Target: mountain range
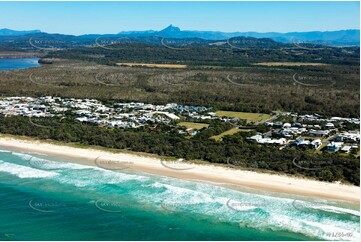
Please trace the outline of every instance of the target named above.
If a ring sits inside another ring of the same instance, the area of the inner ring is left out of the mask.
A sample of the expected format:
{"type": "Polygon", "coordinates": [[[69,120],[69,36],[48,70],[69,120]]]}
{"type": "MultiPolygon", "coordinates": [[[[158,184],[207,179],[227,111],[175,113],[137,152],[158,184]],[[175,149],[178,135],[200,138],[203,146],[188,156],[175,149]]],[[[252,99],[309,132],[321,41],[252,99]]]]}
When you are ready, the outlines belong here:
{"type": "Polygon", "coordinates": [[[326,31],[298,32],[281,33],[273,32],[260,33],[258,32],[233,32],[229,33],[217,31],[198,31],[182,30],[178,27],[170,25],[166,28],[159,31],[150,30],[146,31],[124,31],[119,33],[119,35],[125,35],[134,37],[137,36],[159,36],[169,38],[200,38],[210,40],[222,40],[238,36],[260,38],[269,38],[282,43],[303,42],[315,43],[320,44],[336,46],[345,45],[353,45],[360,46],[360,30],[355,29],[351,30],[326,31]]]}
{"type": "Polygon", "coordinates": [[[34,34],[41,33],[41,31],[39,30],[20,31],[8,29],[6,28],[2,28],[4,29],[0,29],[0,36],[19,36],[23,35],[34,34]]]}
{"type": "MultiPolygon", "coordinates": [[[[333,46],[360,46],[360,30],[353,29],[349,30],[327,31],[297,32],[280,33],[274,32],[268,32],[264,33],[256,32],[229,32],[231,33],[216,31],[204,31],[182,30],[178,27],[171,25],[162,30],[158,31],[153,30],[139,31],[123,31],[116,34],[98,35],[100,34],[91,34],[76,36],[82,38],[95,38],[101,36],[110,36],[114,37],[119,36],[123,36],[135,38],[138,37],[151,37],[155,36],[167,38],[182,39],[191,39],[196,38],[215,41],[216,40],[223,40],[235,37],[268,38],[278,42],[287,43],[301,43],[303,42],[333,46]]],[[[43,33],[39,30],[19,31],[7,29],[0,29],[0,36],[20,36],[43,33]]]]}

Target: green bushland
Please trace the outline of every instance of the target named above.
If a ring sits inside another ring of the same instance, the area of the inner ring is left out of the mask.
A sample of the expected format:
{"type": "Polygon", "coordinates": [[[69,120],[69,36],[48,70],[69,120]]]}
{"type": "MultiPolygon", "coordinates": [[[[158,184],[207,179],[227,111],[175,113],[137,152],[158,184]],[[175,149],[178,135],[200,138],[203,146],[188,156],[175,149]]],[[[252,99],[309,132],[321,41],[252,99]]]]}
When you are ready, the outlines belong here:
{"type": "Polygon", "coordinates": [[[159,125],[154,129],[150,129],[146,126],[138,129],[115,129],[85,125],[73,122],[73,116],[65,119],[34,119],[30,120],[26,117],[16,116],[8,117],[0,116],[0,133],[36,137],[40,139],[49,139],[66,142],[75,142],[87,145],[93,145],[116,149],[127,149],[133,151],[150,153],[165,156],[183,158],[187,160],[204,160],[211,163],[226,164],[241,168],[280,173],[312,178],[328,182],[339,181],[359,185],[359,176],[360,170],[359,158],[352,154],[344,156],[326,153],[321,154],[293,149],[286,149],[281,150],[277,147],[246,143],[246,138],[255,132],[239,132],[232,135],[223,137],[222,141],[214,141],[211,137],[222,133],[231,128],[230,124],[215,121],[210,123],[209,128],[202,131],[193,138],[188,139],[181,135],[171,125],[159,125]],[[303,167],[312,169],[303,169],[295,165],[294,161],[303,167]],[[38,124],[35,127],[31,122],[38,124]],[[43,124],[45,127],[38,126],[43,124]]]}

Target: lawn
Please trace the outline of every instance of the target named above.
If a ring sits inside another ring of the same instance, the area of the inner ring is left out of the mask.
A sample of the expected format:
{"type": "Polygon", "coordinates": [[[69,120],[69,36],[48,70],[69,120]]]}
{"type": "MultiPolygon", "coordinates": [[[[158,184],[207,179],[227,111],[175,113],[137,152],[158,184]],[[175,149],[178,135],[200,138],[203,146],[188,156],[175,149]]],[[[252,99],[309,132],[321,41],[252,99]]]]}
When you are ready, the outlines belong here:
{"type": "Polygon", "coordinates": [[[315,63],[297,62],[263,62],[261,63],[257,63],[254,65],[267,66],[326,66],[329,64],[319,63],[315,63]]]}
{"type": "Polygon", "coordinates": [[[327,145],[326,143],[323,143],[319,148],[315,150],[315,153],[320,154],[322,154],[324,149],[327,145]]]}
{"type": "Polygon", "coordinates": [[[227,135],[232,135],[239,132],[248,132],[253,130],[251,129],[243,129],[233,128],[231,129],[226,131],[218,135],[210,137],[215,140],[218,141],[222,140],[223,137],[227,135]]]}
{"type": "Polygon", "coordinates": [[[165,68],[187,68],[187,65],[175,64],[157,64],[139,63],[116,63],[116,65],[124,66],[135,67],[148,67],[165,68]]]}
{"type": "Polygon", "coordinates": [[[224,116],[229,117],[242,119],[246,119],[248,123],[249,122],[263,122],[270,118],[271,117],[269,114],[255,113],[240,112],[226,111],[217,111],[216,114],[218,116],[224,116]]]}
{"type": "Polygon", "coordinates": [[[185,122],[181,122],[176,125],[180,126],[184,126],[188,128],[192,128],[198,130],[209,126],[209,124],[203,123],[186,122],[185,122]]]}

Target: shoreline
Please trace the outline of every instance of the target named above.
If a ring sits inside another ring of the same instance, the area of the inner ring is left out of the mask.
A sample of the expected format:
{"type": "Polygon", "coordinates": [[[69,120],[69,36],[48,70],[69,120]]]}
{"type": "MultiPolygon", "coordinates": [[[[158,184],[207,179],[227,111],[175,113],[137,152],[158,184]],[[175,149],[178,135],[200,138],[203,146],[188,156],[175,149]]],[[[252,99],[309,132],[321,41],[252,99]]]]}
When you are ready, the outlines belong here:
{"type": "Polygon", "coordinates": [[[59,145],[30,138],[26,140],[20,138],[10,137],[5,137],[0,135],[0,147],[20,150],[24,152],[34,152],[49,155],[55,155],[68,158],[70,163],[76,163],[84,165],[95,166],[115,171],[125,169],[130,169],[151,174],[171,177],[191,181],[215,183],[222,186],[227,185],[246,188],[292,195],[299,195],[308,197],[350,202],[356,204],[360,204],[360,187],[352,185],[348,185],[324,182],[308,179],[297,178],[284,175],[262,173],[212,165],[185,163],[178,161],[165,161],[158,157],[144,156],[134,154],[122,153],[114,153],[110,151],[100,150],[92,148],[79,148],[66,145],[59,145]]]}

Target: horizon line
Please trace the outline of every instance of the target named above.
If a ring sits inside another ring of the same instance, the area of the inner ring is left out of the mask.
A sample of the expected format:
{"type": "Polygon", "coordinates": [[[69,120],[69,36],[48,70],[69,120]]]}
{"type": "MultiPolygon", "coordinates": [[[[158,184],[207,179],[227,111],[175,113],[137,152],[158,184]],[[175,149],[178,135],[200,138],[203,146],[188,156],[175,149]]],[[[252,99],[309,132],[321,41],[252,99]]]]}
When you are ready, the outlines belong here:
{"type": "Polygon", "coordinates": [[[329,32],[344,31],[353,30],[360,31],[360,29],[355,28],[345,29],[331,30],[327,30],[321,31],[323,30],[302,31],[298,31],[280,32],[274,31],[262,32],[249,30],[247,31],[233,31],[231,32],[219,30],[194,30],[182,29],[178,27],[171,24],[166,27],[162,29],[158,30],[149,29],[141,30],[122,30],[116,33],[94,33],[74,34],[70,34],[58,32],[44,32],[40,29],[17,30],[15,29],[8,28],[6,27],[0,28],[0,30],[7,30],[23,32],[26,31],[40,31],[40,33],[54,34],[58,34],[74,36],[91,35],[115,35],[120,34],[123,32],[142,32],[151,31],[158,32],[163,30],[171,26],[175,27],[173,28],[179,28],[181,32],[182,31],[188,31],[209,32],[219,32],[228,34],[235,33],[258,33],[262,34],[269,33],[278,33],[282,34],[293,33],[299,33],[320,32],[329,32]]]}

